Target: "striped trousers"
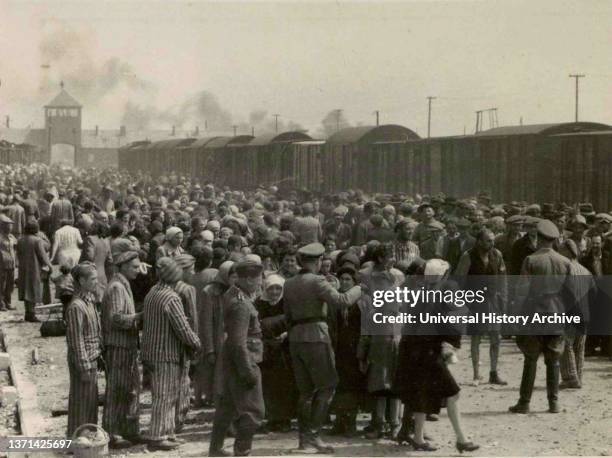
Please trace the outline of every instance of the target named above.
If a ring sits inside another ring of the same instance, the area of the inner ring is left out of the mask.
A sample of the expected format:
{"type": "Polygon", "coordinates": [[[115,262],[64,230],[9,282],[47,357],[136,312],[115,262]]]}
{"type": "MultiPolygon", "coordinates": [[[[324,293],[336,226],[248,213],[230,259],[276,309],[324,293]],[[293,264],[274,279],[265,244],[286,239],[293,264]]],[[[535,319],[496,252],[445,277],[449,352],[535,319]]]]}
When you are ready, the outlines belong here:
{"type": "Polygon", "coordinates": [[[159,441],[174,437],[175,427],[175,413],[181,387],[180,382],[182,370],[182,365],[178,363],[166,362],[155,362],[149,364],[151,371],[151,386],[152,404],[150,434],[150,439],[154,441],[159,441]]]}
{"type": "Polygon", "coordinates": [[[140,376],[138,361],[138,350],[111,346],[106,348],[105,356],[106,368],[106,381],[105,404],[103,415],[103,428],[112,436],[120,436],[126,438],[137,436],[139,432],[139,410],[140,376]]]}
{"type": "Polygon", "coordinates": [[[70,379],[68,409],[68,416],[67,437],[71,439],[75,430],[83,424],[90,423],[97,424],[98,420],[98,397],[97,368],[88,370],[88,376],[89,380],[83,380],[76,366],[69,359],[69,369],[70,379]]]}
{"type": "Polygon", "coordinates": [[[190,360],[185,360],[182,364],[180,378],[180,388],[176,406],[175,423],[176,427],[181,427],[183,425],[190,407],[190,383],[191,383],[189,375],[190,364],[190,360]]]}
{"type": "Polygon", "coordinates": [[[585,345],[586,339],[586,335],[573,335],[569,334],[564,337],[565,341],[565,348],[560,363],[560,368],[561,376],[563,381],[575,381],[581,384],[582,382],[582,371],[584,363],[585,345]]]}

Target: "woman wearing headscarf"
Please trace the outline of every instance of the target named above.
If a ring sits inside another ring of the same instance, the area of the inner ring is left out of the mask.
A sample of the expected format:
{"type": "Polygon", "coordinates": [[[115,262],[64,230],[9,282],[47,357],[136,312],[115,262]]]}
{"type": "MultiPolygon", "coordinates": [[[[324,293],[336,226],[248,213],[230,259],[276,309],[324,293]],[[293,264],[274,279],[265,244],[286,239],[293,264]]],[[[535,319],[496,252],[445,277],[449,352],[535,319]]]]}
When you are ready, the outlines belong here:
{"type": "Polygon", "coordinates": [[[38,224],[34,221],[29,221],[25,227],[25,235],[17,242],[16,251],[18,263],[18,287],[19,299],[25,302],[25,320],[31,322],[37,322],[34,309],[35,305],[43,302],[43,283],[42,281],[43,271],[47,277],[52,268],[51,263],[45,249],[44,241],[37,236],[39,229],[38,224]]]}
{"type": "Polygon", "coordinates": [[[95,265],[87,261],[73,268],[72,273],[75,285],[74,296],[66,311],[66,317],[67,329],[66,333],[68,366],[70,375],[70,382],[68,408],[68,416],[67,437],[71,437],[76,429],[83,424],[88,423],[97,424],[98,416],[98,389],[97,378],[98,360],[101,356],[103,351],[103,344],[101,324],[95,305],[95,294],[97,290],[97,271],[95,265]]]}
{"type": "MultiPolygon", "coordinates": [[[[456,435],[456,447],[459,452],[476,450],[480,447],[467,439],[462,430],[458,401],[460,388],[448,368],[448,363],[452,361],[454,353],[449,346],[460,347],[461,335],[454,329],[435,324],[420,324],[418,319],[417,324],[405,326],[399,349],[398,366],[394,386],[406,408],[414,414],[414,438],[407,436],[402,438],[410,443],[416,451],[434,451],[438,449],[426,442],[424,427],[427,414],[438,414],[442,406],[446,405],[449,419],[456,435]]],[[[451,291],[457,287],[455,283],[447,280],[451,265],[447,262],[439,259],[431,259],[424,266],[424,288],[428,291],[451,291]]],[[[453,303],[416,303],[411,312],[417,316],[421,314],[435,315],[439,313],[445,315],[458,310],[453,303]]]]}
{"type": "Polygon", "coordinates": [[[165,235],[165,240],[164,244],[157,248],[156,255],[156,261],[163,257],[168,257],[173,259],[180,255],[184,253],[184,251],[181,245],[182,244],[184,235],[182,230],[176,226],[172,226],[167,229],[165,235]]]}
{"type": "MultiPolygon", "coordinates": [[[[342,434],[350,437],[356,434],[356,422],[358,410],[362,400],[365,387],[365,376],[360,370],[359,362],[357,355],[361,332],[361,320],[362,310],[367,310],[368,297],[364,296],[350,307],[336,310],[336,321],[335,319],[337,342],[335,348],[335,358],[339,381],[333,403],[332,408],[335,412],[336,418],[333,429],[333,434],[342,434]]],[[[357,284],[357,272],[353,267],[347,266],[338,270],[336,274],[340,284],[339,292],[344,293],[357,284]]]]}
{"type": "Polygon", "coordinates": [[[260,366],[262,373],[262,382],[268,430],[286,432],[291,431],[291,420],[296,414],[297,393],[290,359],[289,346],[286,336],[287,326],[283,306],[283,289],[285,281],[280,275],[270,274],[264,281],[262,296],[254,303],[258,312],[263,334],[264,350],[264,357],[260,366]]]}
{"type": "Polygon", "coordinates": [[[200,297],[198,305],[199,324],[198,333],[202,342],[202,355],[197,367],[195,389],[196,405],[202,405],[202,395],[205,395],[208,402],[215,402],[217,398],[222,392],[223,385],[222,372],[222,355],[224,336],[223,303],[222,298],[223,294],[236,282],[237,276],[234,269],[234,261],[225,261],[220,265],[216,279],[205,287],[200,297]]]}

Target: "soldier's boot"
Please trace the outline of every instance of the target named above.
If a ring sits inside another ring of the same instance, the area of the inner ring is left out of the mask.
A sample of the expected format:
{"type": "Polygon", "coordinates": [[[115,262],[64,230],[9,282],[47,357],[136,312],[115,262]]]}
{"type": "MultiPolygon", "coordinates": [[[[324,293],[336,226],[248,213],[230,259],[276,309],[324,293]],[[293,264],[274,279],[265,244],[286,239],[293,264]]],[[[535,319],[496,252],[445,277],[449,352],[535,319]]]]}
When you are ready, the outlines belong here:
{"type": "Polygon", "coordinates": [[[510,407],[509,411],[513,413],[529,413],[529,407],[535,381],[537,369],[537,358],[536,361],[525,357],[520,389],[520,397],[518,403],[514,406],[510,407]]]}
{"type": "Polygon", "coordinates": [[[559,361],[555,362],[552,362],[546,365],[546,382],[547,394],[549,405],[549,413],[559,413],[560,411],[558,400],[559,380],[560,376],[560,372],[559,361]]]}
{"type": "Polygon", "coordinates": [[[223,450],[223,447],[226,434],[226,427],[213,424],[213,427],[210,440],[209,453],[209,457],[222,457],[231,456],[231,454],[223,450]]]}
{"type": "Polygon", "coordinates": [[[334,449],[323,441],[320,436],[320,432],[327,419],[329,406],[334,392],[333,388],[319,390],[312,403],[310,430],[306,436],[308,444],[315,448],[318,453],[329,454],[333,453],[334,449]]]}
{"type": "Polygon", "coordinates": [[[298,402],[298,426],[299,432],[298,451],[306,450],[308,446],[308,442],[307,438],[310,425],[310,420],[312,408],[312,401],[300,398],[298,402]]]}
{"type": "Polygon", "coordinates": [[[244,427],[239,427],[236,431],[236,438],[234,444],[234,456],[249,456],[251,453],[253,438],[256,431],[256,426],[246,426],[244,427]]]}

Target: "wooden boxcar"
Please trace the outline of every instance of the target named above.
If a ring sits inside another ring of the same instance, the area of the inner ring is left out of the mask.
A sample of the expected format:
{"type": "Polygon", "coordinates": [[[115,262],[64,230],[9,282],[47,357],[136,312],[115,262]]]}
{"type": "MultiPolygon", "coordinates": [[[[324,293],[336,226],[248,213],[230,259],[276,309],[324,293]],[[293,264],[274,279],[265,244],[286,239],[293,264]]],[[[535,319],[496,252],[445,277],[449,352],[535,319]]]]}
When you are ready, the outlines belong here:
{"type": "MultiPolygon", "coordinates": [[[[338,191],[357,188],[372,192],[386,183],[380,177],[390,166],[392,172],[395,170],[393,164],[386,165],[381,150],[372,145],[381,142],[398,142],[419,139],[418,135],[408,128],[397,125],[384,125],[380,126],[364,126],[347,128],[339,131],[328,139],[324,148],[323,170],[325,171],[324,186],[325,191],[338,191]]],[[[399,176],[395,180],[403,179],[399,176]]]]}

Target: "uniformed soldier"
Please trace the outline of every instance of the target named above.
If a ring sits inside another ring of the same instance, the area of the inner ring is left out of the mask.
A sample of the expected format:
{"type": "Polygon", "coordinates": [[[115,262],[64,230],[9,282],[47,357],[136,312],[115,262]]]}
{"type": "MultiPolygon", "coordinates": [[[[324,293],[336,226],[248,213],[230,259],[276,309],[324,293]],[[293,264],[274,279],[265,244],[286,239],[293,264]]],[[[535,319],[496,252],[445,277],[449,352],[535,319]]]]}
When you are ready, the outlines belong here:
{"type": "Polygon", "coordinates": [[[299,393],[298,407],[299,437],[299,450],[311,446],[320,452],[330,453],[334,450],[322,441],[318,433],[327,418],[327,413],[338,381],[333,350],[327,324],[328,306],[349,307],[361,297],[361,289],[357,286],[342,294],[336,291],[326,280],[324,276],[318,275],[321,265],[321,258],[325,250],[321,243],[312,243],[299,249],[298,254],[302,268],[298,274],[285,282],[284,297],[285,317],[290,328],[289,333],[290,350],[294,372],[299,393]]]}
{"type": "Polygon", "coordinates": [[[227,337],[224,345],[223,364],[225,387],[214,416],[210,445],[209,456],[229,456],[223,449],[223,443],[228,429],[233,422],[235,430],[234,456],[248,456],[251,451],[253,435],[264,419],[265,412],[260,370],[258,364],[263,360],[263,349],[262,334],[257,311],[254,306],[255,296],[261,288],[263,267],[262,263],[248,258],[236,264],[237,283],[228,290],[223,297],[224,309],[224,326],[227,337]]]}
{"type": "MultiPolygon", "coordinates": [[[[559,236],[559,229],[550,220],[540,220],[537,224],[538,245],[539,249],[534,253],[526,257],[521,270],[521,276],[526,279],[526,284],[519,290],[519,301],[523,303],[522,314],[531,317],[535,314],[548,315],[563,313],[570,297],[569,280],[571,273],[571,262],[553,249],[554,242],[559,236]],[[526,297],[523,302],[521,296],[526,297]]],[[[555,324],[549,325],[539,324],[530,331],[524,328],[523,333],[529,333],[534,335],[517,335],[517,344],[524,355],[524,364],[520,389],[520,398],[517,404],[508,409],[514,413],[528,413],[537,370],[537,363],[540,353],[543,353],[546,366],[546,384],[550,413],[559,413],[558,398],[560,359],[563,352],[564,342],[563,338],[564,326],[555,324]]]]}

